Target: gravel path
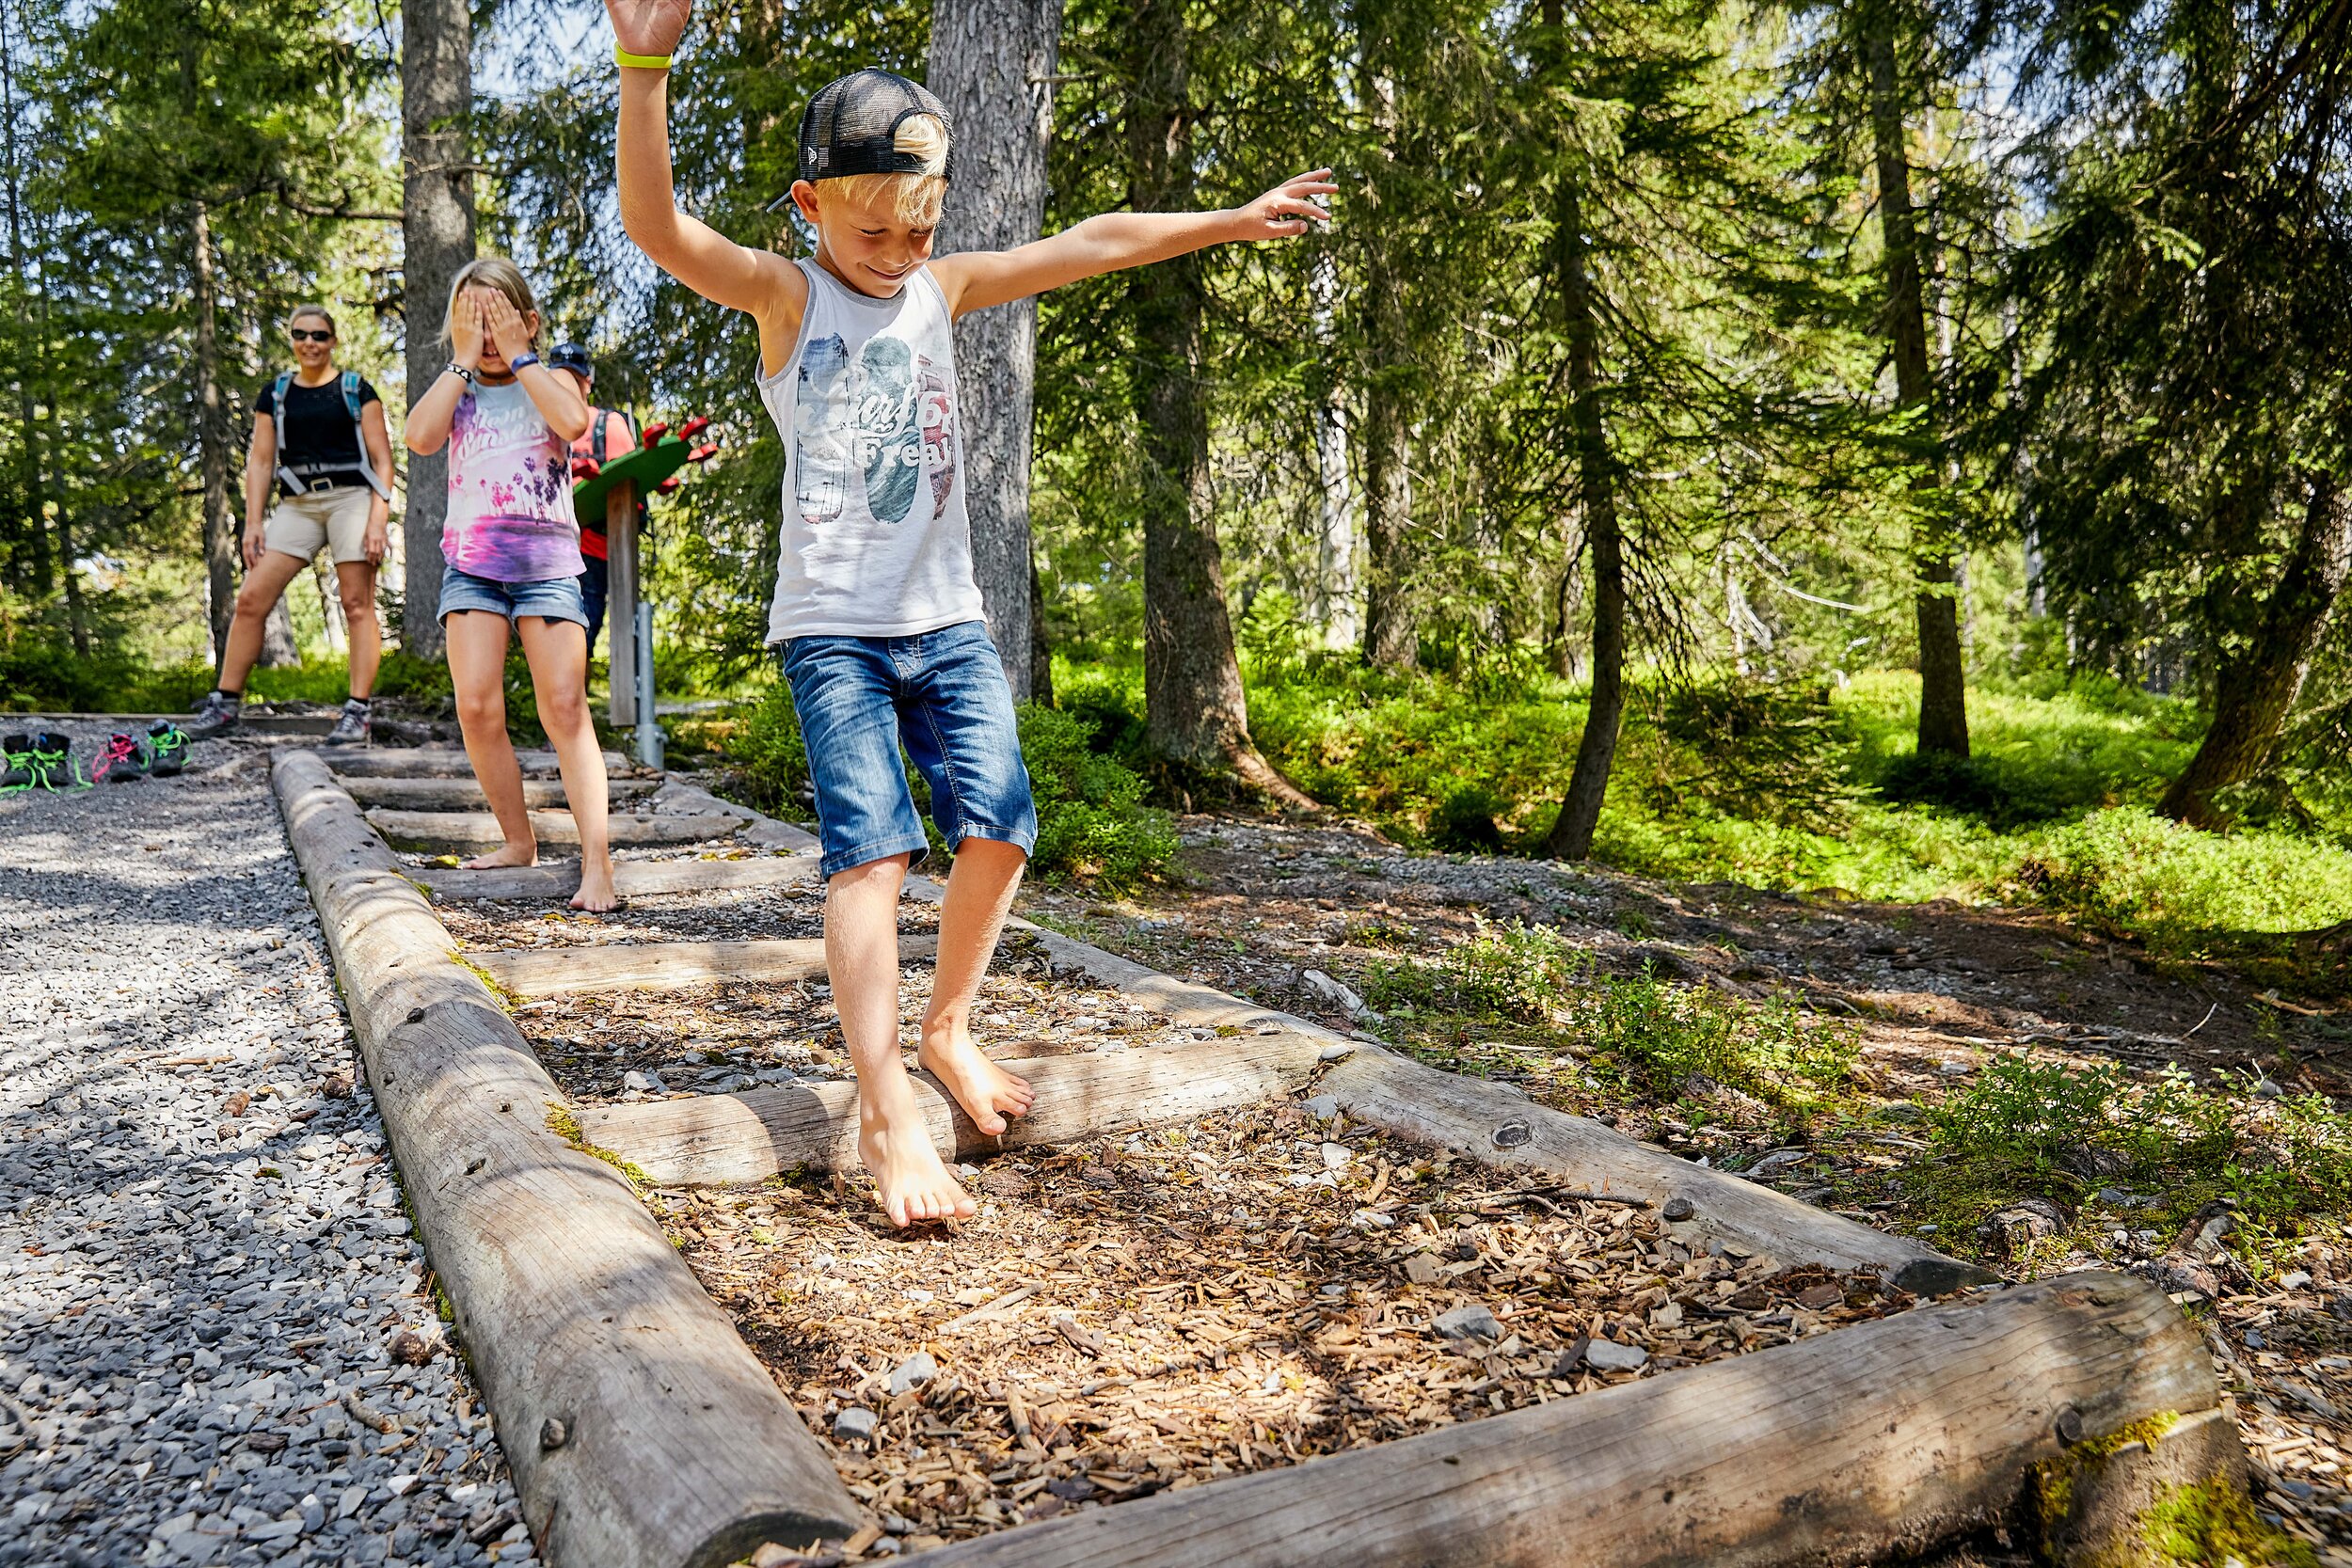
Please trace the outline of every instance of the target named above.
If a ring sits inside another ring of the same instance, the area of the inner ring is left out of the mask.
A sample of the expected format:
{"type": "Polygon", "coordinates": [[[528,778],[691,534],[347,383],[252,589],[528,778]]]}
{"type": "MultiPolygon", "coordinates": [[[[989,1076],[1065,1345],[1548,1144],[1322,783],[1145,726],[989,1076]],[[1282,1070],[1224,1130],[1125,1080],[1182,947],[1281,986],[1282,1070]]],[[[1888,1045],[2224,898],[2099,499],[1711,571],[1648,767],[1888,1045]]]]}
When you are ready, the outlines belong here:
{"type": "MultiPolygon", "coordinates": [[[[437,1564],[527,1561],[532,1554],[488,1420],[443,1335],[375,1117],[323,949],[267,785],[265,749],[204,745],[188,775],[59,795],[0,797],[0,1564],[437,1564]]],[[[103,735],[77,727],[76,753],[87,760],[103,735]]]]}

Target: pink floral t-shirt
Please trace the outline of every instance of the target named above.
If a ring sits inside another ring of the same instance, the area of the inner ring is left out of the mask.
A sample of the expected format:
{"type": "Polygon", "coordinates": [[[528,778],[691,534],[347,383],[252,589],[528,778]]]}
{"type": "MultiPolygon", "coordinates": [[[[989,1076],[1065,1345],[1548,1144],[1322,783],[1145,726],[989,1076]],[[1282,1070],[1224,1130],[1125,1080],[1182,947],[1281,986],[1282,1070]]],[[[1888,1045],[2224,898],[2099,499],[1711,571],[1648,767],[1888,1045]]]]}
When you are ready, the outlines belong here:
{"type": "Polygon", "coordinates": [[[569,451],[518,383],[474,387],[457,404],[448,449],[448,500],[442,542],[444,560],[461,572],[509,584],[580,576],[584,569],[571,499],[569,451]]]}

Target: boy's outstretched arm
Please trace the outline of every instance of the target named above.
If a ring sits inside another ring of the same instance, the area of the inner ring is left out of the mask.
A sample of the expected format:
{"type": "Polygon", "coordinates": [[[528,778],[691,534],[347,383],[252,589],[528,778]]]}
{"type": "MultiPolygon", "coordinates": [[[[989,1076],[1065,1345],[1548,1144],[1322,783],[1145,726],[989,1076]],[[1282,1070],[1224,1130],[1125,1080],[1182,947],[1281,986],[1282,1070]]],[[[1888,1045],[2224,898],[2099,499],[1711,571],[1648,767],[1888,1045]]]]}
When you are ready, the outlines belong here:
{"type": "Polygon", "coordinates": [[[1295,176],[1240,208],[1218,212],[1162,214],[1105,213],[1088,219],[1062,232],[1008,251],[958,253],[936,260],[930,269],[957,315],[1037,294],[1086,277],[1160,261],[1219,244],[1295,237],[1330,214],[1316,199],[1339,192],[1327,168],[1295,176]]]}
{"type": "MultiPolygon", "coordinates": [[[[772,253],[739,245],[676,207],[666,120],[667,71],[623,67],[620,71],[620,102],[616,164],[620,212],[628,234],[657,265],[703,297],[760,318],[764,341],[779,307],[788,311],[794,330],[805,303],[806,281],[796,267],[772,253]]],[[[635,55],[666,56],[675,52],[691,13],[691,0],[607,0],[608,12],[620,48],[635,55]]]]}

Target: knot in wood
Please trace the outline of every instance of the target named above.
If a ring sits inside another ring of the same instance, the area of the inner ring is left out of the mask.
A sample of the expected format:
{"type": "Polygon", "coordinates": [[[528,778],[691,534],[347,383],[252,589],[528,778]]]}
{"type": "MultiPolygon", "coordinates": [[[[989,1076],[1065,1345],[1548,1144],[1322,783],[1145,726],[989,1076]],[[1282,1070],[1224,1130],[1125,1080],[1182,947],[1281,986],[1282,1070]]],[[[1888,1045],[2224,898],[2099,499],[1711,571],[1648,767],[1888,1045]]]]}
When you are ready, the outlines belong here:
{"type": "Polygon", "coordinates": [[[1515,1120],[1504,1123],[1492,1132],[1492,1141],[1499,1148],[1518,1148],[1532,1141],[1533,1133],[1529,1125],[1523,1121],[1515,1120]]]}
{"type": "Polygon", "coordinates": [[[2083,1423],[2079,1411],[2069,1405],[2058,1412],[2054,1424],[2055,1434],[2062,1446],[2071,1447],[2080,1442],[2083,1436],[2083,1423]]]}
{"type": "Polygon", "coordinates": [[[420,1006],[410,1008],[405,1017],[405,1022],[410,1024],[421,1023],[425,1018],[425,1009],[420,1006]]]}
{"type": "Polygon", "coordinates": [[[539,1435],[539,1446],[543,1451],[553,1451],[565,1446],[570,1438],[569,1424],[561,1417],[549,1417],[543,1423],[539,1435]]]}
{"type": "Polygon", "coordinates": [[[1668,1222],[1680,1222],[1690,1220],[1694,1214],[1694,1205],[1686,1197],[1677,1196],[1668,1199],[1661,1209],[1661,1217],[1668,1222]]]}

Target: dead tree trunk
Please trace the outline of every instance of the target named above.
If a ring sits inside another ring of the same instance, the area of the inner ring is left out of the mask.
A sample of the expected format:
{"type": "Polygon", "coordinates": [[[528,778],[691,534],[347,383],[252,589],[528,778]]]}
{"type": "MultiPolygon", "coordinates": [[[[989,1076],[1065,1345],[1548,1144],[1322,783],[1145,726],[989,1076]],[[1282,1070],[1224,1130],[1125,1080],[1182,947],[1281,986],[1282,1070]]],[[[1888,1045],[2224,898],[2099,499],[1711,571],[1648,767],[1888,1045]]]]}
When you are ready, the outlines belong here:
{"type": "Polygon", "coordinates": [[[198,438],[202,514],[202,539],[206,568],[213,651],[215,661],[221,657],[233,615],[238,555],[236,535],[230,518],[224,408],[220,384],[221,361],[217,329],[214,252],[208,206],[200,199],[193,203],[191,243],[198,438]]]}
{"type": "Polygon", "coordinates": [[[1581,860],[1588,857],[1613,763],[1623,718],[1626,598],[1622,531],[1615,493],[1615,470],[1600,406],[1597,325],[1583,233],[1581,192],[1572,181],[1563,179],[1557,198],[1560,284],[1568,353],[1569,427],[1577,456],[1578,503],[1592,563],[1593,605],[1592,680],[1587,716],[1565,800],[1544,843],[1544,853],[1557,859],[1581,860]]]}
{"type": "Polygon", "coordinates": [[[2249,647],[2217,669],[2213,721],[2197,752],[2159,802],[2158,813],[2196,828],[2216,829],[2223,824],[2213,800],[2217,791],[2251,776],[2265,764],[2305,679],[2318,637],[2352,569],[2352,503],[2331,475],[2312,477],[2302,527],[2278,583],[2262,609],[2249,647]]]}
{"type": "MultiPolygon", "coordinates": [[[[1886,277],[1885,326],[1896,376],[1899,405],[1932,417],[1921,249],[1911,196],[1906,131],[1906,103],[1897,60],[1896,18],[1892,5],[1883,0],[1864,10],[1862,45],[1867,70],[1886,277]]],[[[1915,603],[1921,689],[1916,749],[1960,756],[1968,755],[1964,663],[1958,620],[1952,551],[1939,526],[1931,520],[1914,530],[1915,603]]],[[[1939,488],[1940,457],[1932,453],[1918,467],[1915,489],[1930,493],[1939,488]]]]}
{"type": "MultiPolygon", "coordinates": [[[[1248,734],[1246,700],[1223,584],[1207,457],[1207,409],[1202,375],[1203,294],[1199,258],[1189,256],[1129,273],[1128,289],[1136,325],[1136,396],[1146,461],[1141,501],[1145,540],[1144,586],[1147,746],[1183,778],[1232,784],[1302,808],[1311,803],[1262,758],[1248,734]]],[[[1135,211],[1184,210],[1195,204],[1186,17],[1180,0],[1133,0],[1127,49],[1130,203],[1135,211]]]]}
{"type": "MultiPolygon", "coordinates": [[[[1009,249],[1039,238],[1044,210],[1052,96],[1063,8],[1062,0],[944,0],[933,8],[930,87],[954,119],[960,177],[939,234],[942,251],[1009,249]]],[[[1031,543],[1028,499],[1032,447],[1036,306],[1032,298],[965,317],[955,327],[965,491],[971,520],[973,560],[986,618],[1017,701],[1034,696],[1031,543]]]]}
{"type": "MultiPolygon", "coordinates": [[[[421,401],[448,360],[442,335],[447,292],[457,271],[475,256],[474,198],[469,131],[471,15],[467,0],[408,0],[403,10],[404,327],[407,396],[411,407],[421,401]]],[[[421,657],[437,657],[443,649],[437,608],[444,563],[439,541],[446,506],[446,450],[430,456],[410,456],[403,522],[405,574],[401,632],[403,648],[421,657]]]]}

